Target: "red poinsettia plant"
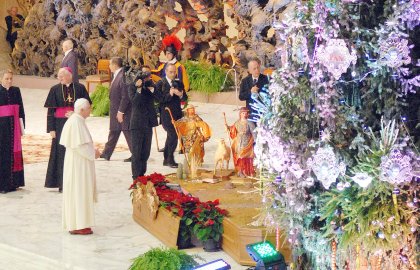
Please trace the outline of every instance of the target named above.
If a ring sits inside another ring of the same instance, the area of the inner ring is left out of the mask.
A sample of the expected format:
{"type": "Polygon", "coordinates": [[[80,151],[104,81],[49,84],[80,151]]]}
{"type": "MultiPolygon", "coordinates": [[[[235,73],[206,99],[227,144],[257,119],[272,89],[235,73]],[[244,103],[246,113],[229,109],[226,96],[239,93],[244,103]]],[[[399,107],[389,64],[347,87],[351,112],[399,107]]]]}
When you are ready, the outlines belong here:
{"type": "Polygon", "coordinates": [[[147,176],[142,176],[135,179],[129,189],[136,189],[141,184],[146,185],[149,180],[153,183],[159,198],[160,206],[170,211],[181,218],[180,229],[178,240],[178,246],[181,248],[191,246],[191,235],[195,234],[199,240],[206,241],[204,240],[213,239],[218,242],[223,232],[222,221],[223,223],[223,217],[227,215],[227,211],[219,208],[218,206],[219,200],[205,202],[201,202],[198,198],[185,193],[174,190],[166,186],[168,182],[162,174],[154,173],[147,176]]]}
{"type": "Polygon", "coordinates": [[[158,186],[162,186],[166,184],[168,182],[162,174],[154,173],[153,174],[146,176],[140,176],[136,179],[134,180],[129,189],[131,190],[133,189],[137,189],[138,185],[140,184],[147,185],[148,180],[149,181],[153,183],[155,187],[158,186]]]}
{"type": "Polygon", "coordinates": [[[181,218],[177,244],[179,248],[187,248],[192,246],[191,237],[193,233],[192,229],[194,224],[193,223],[193,211],[196,207],[196,205],[200,202],[198,198],[190,195],[173,190],[165,190],[163,191],[158,191],[158,196],[163,199],[160,202],[162,207],[166,207],[165,208],[181,218]]]}
{"type": "Polygon", "coordinates": [[[218,207],[219,203],[218,198],[217,200],[198,203],[196,208],[192,211],[194,215],[195,223],[193,228],[193,232],[199,240],[204,241],[211,239],[216,240],[214,241],[219,242],[222,234],[223,234],[223,227],[222,225],[223,219],[228,213],[227,211],[218,207]]]}

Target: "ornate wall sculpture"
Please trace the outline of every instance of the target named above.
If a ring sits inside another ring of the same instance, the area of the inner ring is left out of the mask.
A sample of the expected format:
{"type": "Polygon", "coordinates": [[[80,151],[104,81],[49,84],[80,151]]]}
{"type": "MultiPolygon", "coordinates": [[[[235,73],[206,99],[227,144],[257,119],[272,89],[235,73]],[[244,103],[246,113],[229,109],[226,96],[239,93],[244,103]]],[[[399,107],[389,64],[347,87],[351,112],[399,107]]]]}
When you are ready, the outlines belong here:
{"type": "Polygon", "coordinates": [[[17,0],[18,5],[20,9],[21,9],[24,14],[27,14],[32,7],[34,5],[41,0],[17,0]]]}
{"type": "Polygon", "coordinates": [[[181,56],[181,60],[202,59],[221,65],[231,66],[233,63],[231,54],[227,49],[241,39],[247,46],[236,46],[235,56],[240,60],[239,68],[243,74],[246,67],[243,62],[253,56],[259,56],[266,66],[275,66],[276,61],[273,56],[276,39],[267,37],[267,32],[276,15],[288,1],[248,1],[240,0],[228,2],[235,11],[231,14],[241,35],[233,39],[226,36],[227,25],[224,20],[224,0],[209,1],[201,0],[151,0],[147,1],[137,0],[61,0],[44,0],[36,3],[29,12],[24,29],[20,32],[16,47],[12,56],[14,67],[19,74],[46,76],[53,76],[56,72],[63,56],[61,45],[63,40],[69,38],[74,40],[79,57],[80,75],[84,76],[95,72],[97,60],[114,56],[127,57],[131,65],[147,64],[154,67],[158,64],[162,37],[185,29],[185,37],[181,56]],[[168,28],[167,18],[175,19],[176,25],[172,28],[168,28]]]}
{"type": "Polygon", "coordinates": [[[234,56],[235,62],[240,68],[242,76],[246,75],[246,64],[250,58],[257,57],[262,61],[262,65],[266,67],[279,67],[280,63],[280,56],[276,51],[277,41],[275,35],[270,35],[270,31],[275,21],[280,20],[283,13],[287,6],[292,1],[288,0],[238,0],[227,2],[232,7],[229,11],[229,15],[237,25],[236,28],[238,31],[238,40],[235,44],[234,56]]]}

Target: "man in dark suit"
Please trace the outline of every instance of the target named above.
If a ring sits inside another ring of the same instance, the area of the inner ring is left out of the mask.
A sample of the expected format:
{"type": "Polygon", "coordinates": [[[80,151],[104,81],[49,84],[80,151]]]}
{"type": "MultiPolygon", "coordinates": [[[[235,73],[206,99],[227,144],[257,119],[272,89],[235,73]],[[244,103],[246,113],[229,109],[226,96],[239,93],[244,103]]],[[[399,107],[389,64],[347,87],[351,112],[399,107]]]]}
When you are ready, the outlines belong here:
{"type": "Polygon", "coordinates": [[[9,12],[10,15],[5,17],[5,19],[7,27],[7,32],[6,39],[9,43],[12,49],[13,50],[15,46],[15,42],[17,39],[17,30],[22,28],[24,24],[24,18],[22,15],[18,14],[18,8],[16,7],[12,7],[9,12]]]}
{"type": "Polygon", "coordinates": [[[259,59],[255,58],[248,62],[248,69],[249,75],[242,80],[240,87],[239,99],[242,101],[246,101],[246,107],[249,109],[251,117],[256,112],[251,108],[251,104],[255,101],[250,97],[253,95],[257,95],[262,89],[265,85],[269,84],[268,76],[261,74],[260,67],[261,63],[259,59]]]}
{"type": "Polygon", "coordinates": [[[61,68],[65,67],[69,67],[72,71],[73,77],[73,82],[75,83],[79,83],[78,68],[78,58],[76,52],[73,51],[74,45],[72,41],[73,40],[65,40],[62,45],[62,48],[64,53],[64,57],[60,66],[61,68]]]}
{"type": "MultiPolygon", "coordinates": [[[[129,147],[131,153],[132,151],[131,136],[130,132],[131,102],[128,93],[128,87],[130,86],[125,84],[123,79],[124,73],[122,66],[124,61],[119,57],[113,57],[110,62],[110,69],[113,74],[113,79],[110,86],[110,91],[109,95],[110,99],[110,130],[107,143],[105,144],[105,148],[100,157],[109,160],[114,150],[122,131],[129,147]]],[[[131,157],[123,161],[127,162],[131,162],[131,157]]]]}
{"type": "Polygon", "coordinates": [[[135,179],[140,176],[144,176],[147,169],[147,161],[150,155],[153,131],[152,128],[158,125],[156,110],[154,106],[154,100],[159,98],[156,97],[160,92],[156,91],[151,78],[150,69],[144,67],[142,70],[144,73],[149,72],[150,76],[142,80],[138,80],[135,84],[130,86],[129,92],[129,96],[132,103],[132,111],[130,125],[132,144],[132,177],[135,179]]]}
{"type": "Polygon", "coordinates": [[[165,72],[166,76],[156,84],[156,89],[159,93],[160,118],[162,126],[167,133],[167,137],[164,149],[164,158],[163,165],[168,167],[177,168],[178,166],[174,159],[174,152],[176,149],[178,142],[178,138],[169,112],[164,108],[169,108],[172,114],[173,120],[175,121],[182,118],[181,101],[187,101],[187,96],[184,90],[184,86],[182,82],[176,79],[177,71],[175,64],[167,64],[165,72]]]}

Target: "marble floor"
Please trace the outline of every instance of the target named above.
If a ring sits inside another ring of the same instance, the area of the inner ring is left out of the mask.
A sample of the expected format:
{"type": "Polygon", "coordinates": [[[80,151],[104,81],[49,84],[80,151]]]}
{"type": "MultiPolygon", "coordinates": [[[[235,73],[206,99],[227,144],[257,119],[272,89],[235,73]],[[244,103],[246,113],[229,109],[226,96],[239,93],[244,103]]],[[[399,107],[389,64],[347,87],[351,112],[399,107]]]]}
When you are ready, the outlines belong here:
{"type": "MultiPolygon", "coordinates": [[[[15,192],[0,195],[0,269],[9,270],[33,269],[46,270],[70,269],[85,270],[120,270],[129,268],[131,259],[153,247],[162,246],[162,243],[133,221],[129,187],[131,183],[131,165],[122,161],[130,155],[128,152],[117,152],[111,157],[111,161],[96,160],[96,169],[99,200],[95,207],[96,224],[93,235],[85,236],[75,236],[61,230],[61,213],[62,195],[55,189],[44,189],[44,180],[47,167],[46,162],[25,165],[25,187],[15,192]]],[[[197,113],[213,128],[213,136],[205,146],[207,154],[205,158],[204,167],[210,169],[214,166],[212,162],[218,139],[226,136],[223,126],[222,112],[226,112],[229,124],[238,118],[238,112],[235,106],[214,104],[194,103],[197,107],[197,113]]],[[[27,123],[26,134],[45,134],[46,122],[46,110],[42,107],[48,91],[40,89],[22,89],[27,123]]],[[[90,117],[87,122],[95,142],[106,142],[109,124],[109,119],[104,117],[90,117]]],[[[149,162],[148,173],[159,172],[164,174],[174,172],[174,169],[162,166],[162,153],[157,152],[155,137],[149,162]]],[[[248,268],[239,265],[223,251],[212,253],[203,252],[202,248],[187,249],[188,253],[201,255],[207,261],[222,258],[238,270],[248,268]]],[[[165,135],[159,126],[157,135],[160,147],[163,147],[165,135]]],[[[181,156],[176,156],[177,161],[181,162],[181,156]]],[[[125,143],[122,135],[119,143],[125,143]]]]}

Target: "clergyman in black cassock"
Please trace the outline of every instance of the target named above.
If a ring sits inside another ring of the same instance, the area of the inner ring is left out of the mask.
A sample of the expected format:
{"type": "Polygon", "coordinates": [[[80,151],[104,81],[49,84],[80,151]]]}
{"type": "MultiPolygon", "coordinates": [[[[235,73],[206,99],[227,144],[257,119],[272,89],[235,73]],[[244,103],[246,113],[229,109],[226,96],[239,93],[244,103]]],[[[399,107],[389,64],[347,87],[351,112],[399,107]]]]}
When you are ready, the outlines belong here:
{"type": "Polygon", "coordinates": [[[47,172],[45,184],[45,187],[50,188],[59,188],[59,191],[62,191],[63,179],[63,169],[65,153],[65,147],[59,144],[61,134],[63,127],[67,120],[68,112],[73,111],[74,103],[78,98],[86,98],[91,103],[89,95],[84,85],[77,83],[72,83],[72,75],[69,70],[65,68],[61,68],[58,73],[58,78],[61,82],[51,88],[46,101],[44,107],[48,108],[47,123],[47,132],[51,134],[52,140],[51,149],[47,172]]]}
{"type": "Polygon", "coordinates": [[[23,129],[21,126],[25,121],[25,114],[20,89],[16,87],[11,86],[13,75],[10,71],[0,73],[2,80],[0,86],[0,192],[5,193],[16,190],[19,186],[24,186],[24,178],[23,161],[21,141],[21,137],[23,129]]]}

